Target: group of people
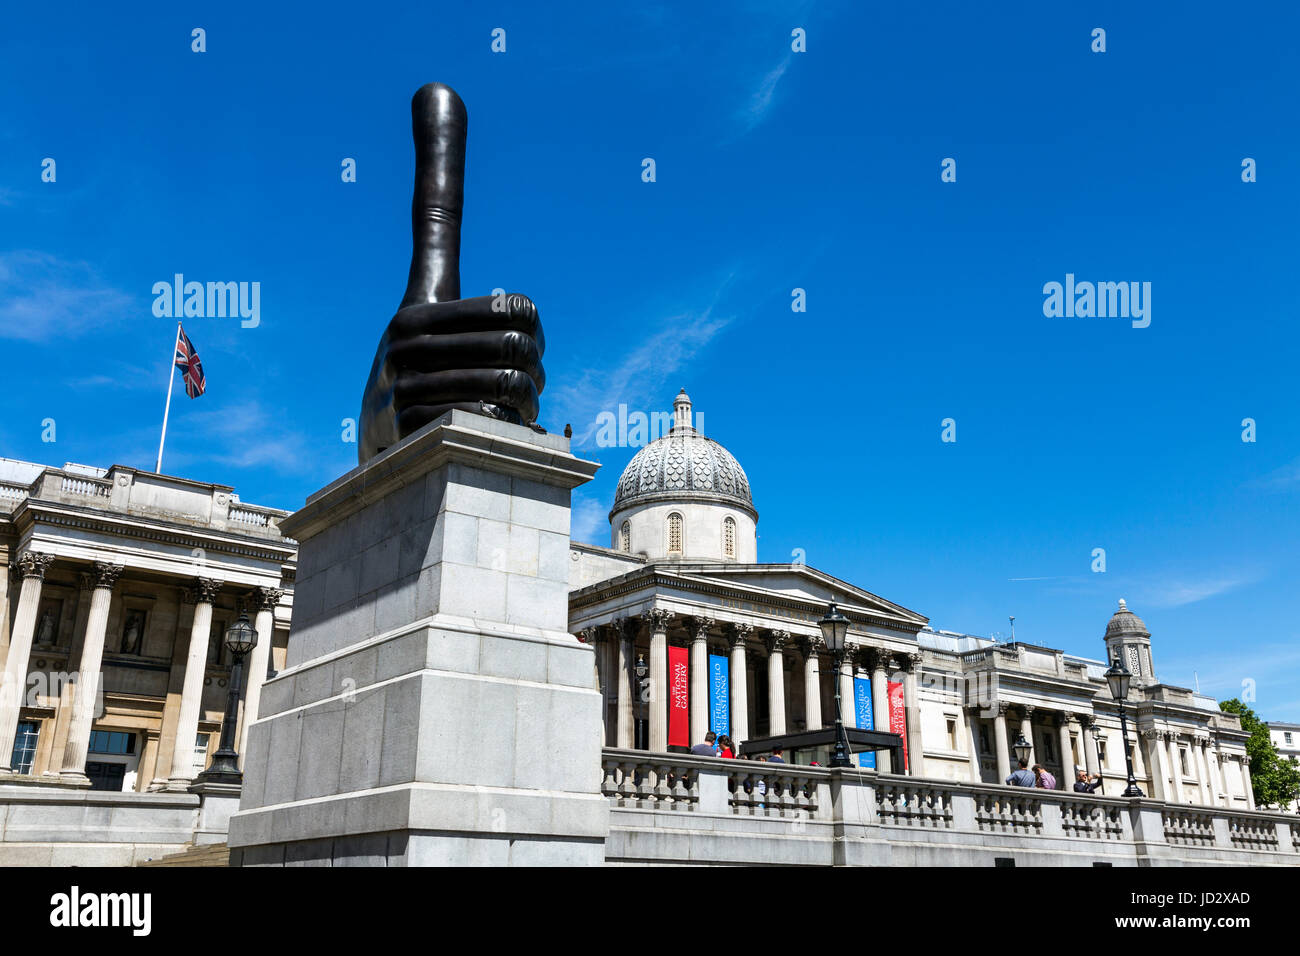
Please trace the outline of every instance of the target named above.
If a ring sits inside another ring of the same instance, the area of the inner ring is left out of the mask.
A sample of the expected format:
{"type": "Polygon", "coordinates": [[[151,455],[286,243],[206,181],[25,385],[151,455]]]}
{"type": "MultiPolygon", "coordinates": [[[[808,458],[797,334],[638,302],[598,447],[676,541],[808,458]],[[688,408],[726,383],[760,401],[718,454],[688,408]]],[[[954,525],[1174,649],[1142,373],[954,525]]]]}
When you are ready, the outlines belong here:
{"type": "MultiPolygon", "coordinates": [[[[725,734],[719,735],[712,731],[708,731],[705,736],[704,741],[691,747],[691,753],[696,755],[734,759],[738,758],[735,745],[729,736],[725,734]]],[[[782,748],[778,747],[773,749],[770,755],[760,755],[756,760],[763,762],[785,763],[782,748]]]]}
{"type": "MultiPolygon", "coordinates": [[[[1047,789],[1052,790],[1056,789],[1057,781],[1054,775],[1038,763],[1030,767],[1026,760],[1017,760],[1018,768],[1006,779],[1005,783],[1012,786],[1047,789]]],[[[1101,784],[1101,777],[1095,773],[1091,775],[1080,769],[1076,774],[1076,781],[1073,787],[1074,792],[1087,793],[1094,793],[1101,784]]]]}

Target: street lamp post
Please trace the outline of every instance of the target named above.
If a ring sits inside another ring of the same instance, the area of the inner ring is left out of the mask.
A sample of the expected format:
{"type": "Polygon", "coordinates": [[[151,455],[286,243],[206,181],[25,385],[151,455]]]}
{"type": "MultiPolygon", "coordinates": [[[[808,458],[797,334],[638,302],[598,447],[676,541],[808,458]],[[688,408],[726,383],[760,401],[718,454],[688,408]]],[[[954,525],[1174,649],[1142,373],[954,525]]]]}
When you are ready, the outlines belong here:
{"type": "Polygon", "coordinates": [[[840,672],[843,664],[846,636],[849,622],[832,601],[826,614],[819,623],[826,646],[833,660],[836,714],[835,735],[835,749],[830,762],[830,767],[851,767],[847,737],[842,716],[840,672]]]}
{"type": "Polygon", "coordinates": [[[1032,745],[1021,732],[1013,744],[1013,749],[1016,754],[1018,762],[1022,762],[1027,764],[1032,753],[1032,745]]]}
{"type": "Polygon", "coordinates": [[[1118,703],[1125,757],[1128,783],[1121,795],[1127,797],[1140,797],[1145,795],[1138,786],[1132,768],[1131,750],[1127,733],[1126,713],[1124,703],[1129,693],[1131,674],[1123,665],[1119,658],[1115,658],[1112,665],[1104,674],[1113,697],[1118,703]]]}
{"type": "Polygon", "coordinates": [[[1103,759],[1103,747],[1106,740],[1107,739],[1105,733],[1096,728],[1094,723],[1094,729],[1093,734],[1097,753],[1098,769],[1098,787],[1097,792],[1103,792],[1105,765],[1103,759]]]}
{"type": "Polygon", "coordinates": [[[258,638],[256,630],[249,622],[246,612],[241,611],[239,620],[225,631],[224,642],[232,657],[227,706],[221,729],[220,748],[214,756],[211,765],[197,777],[196,782],[228,784],[242,785],[242,773],[239,768],[239,756],[235,748],[235,739],[242,679],[242,659],[256,646],[258,638]]]}

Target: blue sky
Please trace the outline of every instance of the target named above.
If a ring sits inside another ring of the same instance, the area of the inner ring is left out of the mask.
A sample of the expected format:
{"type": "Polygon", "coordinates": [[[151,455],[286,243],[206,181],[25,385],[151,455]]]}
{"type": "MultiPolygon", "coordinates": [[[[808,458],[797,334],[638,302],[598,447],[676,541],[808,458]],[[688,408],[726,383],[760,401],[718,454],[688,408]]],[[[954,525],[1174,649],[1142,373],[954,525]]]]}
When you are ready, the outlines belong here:
{"type": "MultiPolygon", "coordinates": [[[[1119,4],[1008,4],[995,13],[961,4],[744,4],[713,12],[692,4],[477,4],[436,9],[378,2],[280,12],[265,4],[116,9],[10,6],[0,36],[0,347],[7,372],[0,455],[50,463],[154,465],[174,323],[151,313],[155,281],[259,281],[260,325],[197,317],[185,324],[208,373],[208,394],[174,400],[164,471],[233,485],[244,500],[290,508],[356,462],[340,423],[355,415],[376,342],[406,286],[412,165],[408,101],[417,86],[437,79],[459,90],[470,114],[462,279],[464,295],[520,290],[538,302],[548,340],[541,424],[586,435],[602,410],[668,410],[679,387],[748,472],[760,513],[760,561],[788,561],[801,548],[810,564],[926,614],[936,627],[1003,636],[1014,613],[1018,638],[1097,657],[1106,620],[1123,596],[1151,628],[1159,677],[1225,698],[1254,681],[1255,707],[1269,719],[1300,720],[1300,588],[1296,587],[1300,444],[1294,390],[1300,161],[1294,112],[1297,14],[1181,3],[1176,17],[1119,4]],[[1070,273],[1082,280],[1151,282],[1151,326],[1139,329],[1123,318],[1046,318],[1042,286],[1070,273]],[[791,313],[791,289],[806,289],[807,313],[791,313]],[[940,182],[943,158],[957,160],[957,182],[940,182]],[[191,52],[192,28],[206,29],[207,52],[191,52]],[[341,182],[343,158],[357,160],[357,182],[341,182]],[[1258,182],[1242,183],[1243,158],[1256,160],[1258,182]],[[791,51],[793,28],[807,30],[807,52],[791,51]],[[957,442],[940,441],[942,419],[955,419],[957,442]],[[1093,28],[1106,29],[1106,53],[1091,52],[1093,28]],[[56,160],[56,182],[41,182],[43,158],[56,160]],[[641,181],[643,158],[655,159],[657,182],[641,181]],[[1240,440],[1246,417],[1257,421],[1257,442],[1240,440]],[[506,53],[489,49],[496,27],[506,30],[506,53]],[[1106,572],[1091,571],[1093,549],[1106,549],[1106,572]],[[54,418],[56,442],[42,442],[43,420],[54,418]]],[[[597,448],[594,434],[577,450],[605,467],[575,498],[575,537],[605,544],[612,487],[634,448],[597,448]]]]}

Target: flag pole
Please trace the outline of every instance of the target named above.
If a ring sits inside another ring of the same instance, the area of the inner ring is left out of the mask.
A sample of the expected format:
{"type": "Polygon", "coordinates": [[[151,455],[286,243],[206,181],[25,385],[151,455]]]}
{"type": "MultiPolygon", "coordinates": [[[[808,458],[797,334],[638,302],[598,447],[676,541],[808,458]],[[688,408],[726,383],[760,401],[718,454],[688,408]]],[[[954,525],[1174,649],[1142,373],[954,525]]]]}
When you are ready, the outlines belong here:
{"type": "Polygon", "coordinates": [[[174,378],[176,352],[178,348],[181,331],[181,323],[178,319],[176,336],[169,360],[169,379],[165,409],[155,474],[160,473],[164,445],[174,378]]]}

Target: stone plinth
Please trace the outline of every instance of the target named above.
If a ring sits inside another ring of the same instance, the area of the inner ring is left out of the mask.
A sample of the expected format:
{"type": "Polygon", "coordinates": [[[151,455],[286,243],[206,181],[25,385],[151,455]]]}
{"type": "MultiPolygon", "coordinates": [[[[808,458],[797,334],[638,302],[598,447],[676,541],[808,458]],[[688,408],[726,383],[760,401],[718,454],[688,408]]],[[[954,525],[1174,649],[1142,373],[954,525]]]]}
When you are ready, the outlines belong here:
{"type": "Polygon", "coordinates": [[[263,686],[257,720],[250,728],[241,810],[231,819],[229,843],[235,865],[601,864],[608,825],[608,803],[600,794],[601,698],[594,682],[593,650],[567,633],[570,493],[598,468],[569,454],[567,439],[455,410],[309,498],[304,508],[282,521],[281,530],[301,544],[286,668],[263,686]]]}

